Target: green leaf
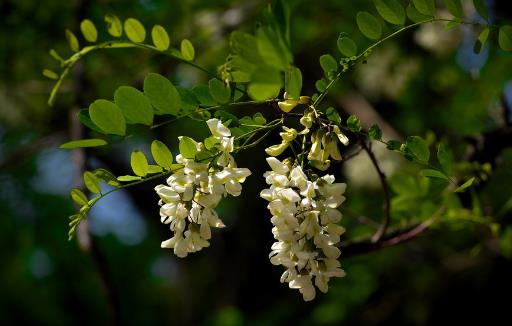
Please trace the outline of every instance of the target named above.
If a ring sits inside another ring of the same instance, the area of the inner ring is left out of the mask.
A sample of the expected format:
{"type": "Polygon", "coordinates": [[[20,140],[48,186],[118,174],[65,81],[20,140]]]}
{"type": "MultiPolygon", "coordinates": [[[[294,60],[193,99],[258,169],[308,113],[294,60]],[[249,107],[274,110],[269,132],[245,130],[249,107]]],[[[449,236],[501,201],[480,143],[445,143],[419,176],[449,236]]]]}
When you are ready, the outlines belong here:
{"type": "Polygon", "coordinates": [[[369,128],[368,133],[370,138],[376,140],[381,140],[382,138],[382,132],[380,128],[377,124],[374,124],[369,128]]]}
{"type": "Polygon", "coordinates": [[[172,166],[173,161],[173,157],[171,152],[167,146],[162,142],[158,140],[154,140],[151,145],[151,151],[154,161],[160,166],[166,169],[166,170],[170,170],[172,166]]]}
{"type": "Polygon", "coordinates": [[[161,173],[163,170],[161,166],[155,165],[149,165],[148,168],[148,174],[152,174],[161,173]]]}
{"type": "Polygon", "coordinates": [[[116,187],[120,185],[116,178],[114,174],[107,170],[102,168],[98,168],[93,172],[96,177],[107,184],[116,187]]]}
{"type": "Polygon", "coordinates": [[[277,30],[274,29],[270,26],[261,26],[256,30],[257,46],[258,52],[264,63],[280,71],[285,71],[286,69],[293,60],[290,51],[283,41],[277,30]]]}
{"type": "Polygon", "coordinates": [[[453,156],[452,154],[446,146],[445,144],[441,143],[438,146],[437,154],[437,158],[440,164],[442,169],[446,174],[450,175],[452,174],[453,164],[453,156]]]}
{"type": "Polygon", "coordinates": [[[448,10],[454,17],[458,18],[462,18],[463,16],[463,10],[462,5],[460,0],[444,0],[446,6],[448,10]]]}
{"type": "Polygon", "coordinates": [[[420,175],[424,176],[422,177],[434,178],[438,178],[446,180],[448,180],[448,178],[445,174],[440,171],[431,169],[425,169],[421,171],[420,170],[420,175]]]}
{"type": "Polygon", "coordinates": [[[285,71],[285,90],[289,98],[295,99],[299,99],[301,94],[302,86],[302,74],[299,68],[291,66],[285,71]]]}
{"type": "Polygon", "coordinates": [[[490,29],[487,25],[487,28],[486,26],[482,32],[481,32],[474,45],[474,49],[473,49],[475,53],[479,54],[482,50],[484,46],[487,41],[490,31],[490,29]]]}
{"type": "Polygon", "coordinates": [[[79,140],[71,141],[61,144],[58,148],[65,149],[73,149],[77,148],[94,147],[102,146],[107,144],[106,140],[100,139],[83,139],[79,140]]]}
{"type": "Polygon", "coordinates": [[[225,104],[229,102],[230,102],[231,96],[231,91],[230,87],[226,85],[226,84],[219,80],[214,78],[209,81],[209,90],[212,97],[217,103],[221,104],[225,104]]]}
{"type": "Polygon", "coordinates": [[[473,0],[473,2],[475,9],[477,12],[483,19],[488,20],[489,20],[489,14],[488,9],[486,5],[484,0],[473,0]]]}
{"type": "Polygon", "coordinates": [[[428,163],[430,155],[430,151],[426,142],[421,137],[417,136],[411,136],[407,138],[406,143],[406,148],[408,151],[410,153],[421,163],[425,164],[428,163]]]}
{"type": "Polygon", "coordinates": [[[181,43],[181,47],[180,48],[182,57],[187,61],[191,61],[194,60],[195,54],[195,50],[193,44],[187,39],[183,39],[181,43]]]}
{"type": "Polygon", "coordinates": [[[472,178],[468,180],[462,185],[458,187],[455,191],[457,193],[462,192],[473,184],[475,180],[475,177],[472,177],[472,178]]]}
{"type": "Polygon", "coordinates": [[[413,0],[414,5],[418,11],[422,14],[427,15],[431,17],[434,16],[435,12],[435,5],[434,0],[413,0]]]}
{"type": "Polygon", "coordinates": [[[173,84],[166,78],[161,75],[154,73],[150,73],[145,77],[143,89],[145,94],[149,99],[151,103],[157,110],[156,114],[165,114],[178,115],[181,104],[181,99],[177,90],[173,84]]]}
{"type": "Polygon", "coordinates": [[[101,189],[99,183],[96,177],[93,173],[89,171],[85,171],[83,175],[84,184],[89,191],[93,193],[98,193],[98,195],[101,191],[101,189]]]}
{"type": "Polygon", "coordinates": [[[328,107],[326,111],[326,116],[328,120],[332,122],[337,124],[341,123],[341,118],[338,113],[337,110],[332,107],[328,107]]]}
{"type": "Polygon", "coordinates": [[[508,25],[505,25],[500,27],[499,34],[499,45],[503,50],[508,51],[512,51],[512,26],[508,25]]]}
{"type": "Polygon", "coordinates": [[[59,79],[59,75],[53,71],[48,69],[44,69],[42,73],[45,77],[56,80],[57,79],[59,79]]]}
{"type": "Polygon", "coordinates": [[[103,133],[103,131],[96,125],[94,123],[91,119],[89,114],[89,110],[87,109],[81,109],[78,113],[78,117],[81,123],[90,129],[100,133],[103,133]]]}
{"type": "Polygon", "coordinates": [[[380,21],[371,14],[367,12],[359,12],[356,17],[356,21],[359,29],[365,37],[373,40],[377,40],[381,37],[382,31],[382,27],[380,21]]]}
{"type": "Polygon", "coordinates": [[[254,114],[253,117],[254,124],[262,126],[266,124],[267,122],[266,118],[259,112],[258,112],[254,114]]]}
{"type": "Polygon", "coordinates": [[[49,52],[50,55],[57,61],[61,63],[65,62],[64,61],[64,59],[58,54],[56,50],[52,49],[50,49],[49,52]]]}
{"type": "Polygon", "coordinates": [[[234,115],[226,111],[222,110],[217,110],[214,115],[214,117],[220,119],[224,125],[231,127],[235,127],[239,125],[239,121],[237,117],[234,115]]]}
{"type": "Polygon", "coordinates": [[[433,18],[431,17],[433,16],[425,15],[419,12],[413,4],[414,3],[410,2],[406,10],[408,18],[411,20],[416,23],[422,22],[433,18]]]}
{"type": "Polygon", "coordinates": [[[324,92],[326,90],[327,86],[327,81],[325,79],[321,79],[317,81],[316,81],[315,85],[316,89],[320,92],[324,92]]]}
{"type": "Polygon", "coordinates": [[[87,19],[86,19],[81,22],[80,27],[82,33],[85,39],[89,42],[96,42],[97,40],[98,33],[96,28],[94,24],[91,20],[87,19]]]}
{"type": "Polygon", "coordinates": [[[332,75],[337,72],[338,68],[338,66],[337,62],[332,55],[328,54],[323,54],[319,59],[320,65],[324,71],[327,78],[331,79],[335,76],[332,75]]]}
{"type": "Polygon", "coordinates": [[[283,85],[282,80],[281,73],[277,70],[267,66],[268,67],[262,67],[257,70],[253,73],[251,78],[251,82],[248,87],[248,94],[255,100],[260,101],[269,99],[277,97],[283,85]]]}
{"type": "Polygon", "coordinates": [[[357,132],[361,131],[362,127],[360,121],[358,117],[354,115],[351,115],[347,120],[346,124],[349,130],[354,131],[352,132],[357,132]]]}
{"type": "Polygon", "coordinates": [[[86,195],[80,190],[76,188],[73,188],[70,193],[70,195],[73,201],[79,205],[82,206],[84,206],[88,204],[88,199],[86,195]]]}
{"type": "Polygon", "coordinates": [[[215,147],[215,145],[219,144],[221,142],[218,139],[213,136],[210,136],[204,140],[204,144],[206,148],[206,149],[210,150],[215,147]]]}
{"type": "Polygon", "coordinates": [[[127,36],[129,40],[135,43],[140,43],[144,42],[146,36],[146,32],[144,27],[137,19],[131,18],[129,18],[125,20],[124,25],[124,29],[127,36]]]}
{"type": "Polygon", "coordinates": [[[355,42],[351,39],[348,37],[344,36],[339,38],[337,42],[337,46],[339,50],[345,57],[349,57],[356,56],[357,54],[357,46],[355,42]]]}
{"type": "Polygon", "coordinates": [[[199,85],[195,87],[194,87],[192,91],[195,96],[199,102],[201,104],[205,106],[214,106],[217,104],[216,102],[211,95],[209,87],[206,85],[199,85]]]}
{"type": "Polygon", "coordinates": [[[66,28],[65,34],[66,38],[71,50],[74,52],[78,52],[80,50],[79,47],[79,43],[74,33],[67,29],[66,28]]]}
{"type": "Polygon", "coordinates": [[[402,146],[402,142],[401,142],[397,140],[389,140],[387,143],[387,149],[390,150],[398,151],[400,150],[402,146]]]}
{"type": "Polygon", "coordinates": [[[189,159],[193,159],[195,156],[197,152],[196,142],[192,139],[192,138],[184,136],[180,136],[182,137],[179,137],[179,150],[181,155],[185,158],[189,159]]]}
{"type": "Polygon", "coordinates": [[[115,91],[114,98],[115,104],[121,109],[127,123],[132,124],[138,123],[150,126],[153,124],[153,109],[150,101],[141,91],[129,86],[121,86],[115,91]]]}
{"type": "Polygon", "coordinates": [[[143,179],[139,176],[135,176],[125,175],[126,176],[121,176],[117,177],[117,180],[121,182],[126,182],[137,181],[143,179]]]}
{"type": "Polygon", "coordinates": [[[452,29],[461,25],[461,22],[457,21],[450,21],[448,22],[447,22],[446,26],[446,30],[448,30],[452,29]]]}
{"type": "Polygon", "coordinates": [[[165,29],[161,26],[159,25],[155,25],[152,29],[151,34],[153,42],[157,49],[161,51],[164,51],[168,49],[170,45],[170,40],[168,34],[165,29]]]}
{"type": "Polygon", "coordinates": [[[131,167],[133,171],[137,176],[144,177],[147,175],[149,167],[147,159],[144,153],[138,150],[136,150],[132,152],[130,161],[131,167]]]}
{"type": "Polygon", "coordinates": [[[111,36],[118,37],[122,36],[122,25],[120,20],[117,16],[113,15],[106,15],[104,20],[107,24],[107,28],[108,32],[111,36]]]}
{"type": "Polygon", "coordinates": [[[405,22],[405,10],[397,0],[374,0],[375,5],[378,12],[386,21],[392,24],[397,25],[403,25],[405,22]]]}
{"type": "Polygon", "coordinates": [[[89,111],[90,117],[94,124],[100,128],[104,133],[117,135],[124,136],[126,131],[125,119],[121,110],[117,105],[111,102],[106,100],[100,99],[92,103],[89,107],[89,111]]]}

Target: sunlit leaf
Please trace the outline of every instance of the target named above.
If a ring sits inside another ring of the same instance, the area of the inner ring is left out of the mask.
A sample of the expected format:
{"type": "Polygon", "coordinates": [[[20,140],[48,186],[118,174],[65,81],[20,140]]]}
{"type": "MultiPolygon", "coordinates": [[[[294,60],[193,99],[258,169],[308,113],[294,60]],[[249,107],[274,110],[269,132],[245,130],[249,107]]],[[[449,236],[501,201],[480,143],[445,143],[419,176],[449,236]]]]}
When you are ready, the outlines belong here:
{"type": "Polygon", "coordinates": [[[126,176],[121,176],[117,177],[117,180],[123,182],[125,182],[138,181],[142,179],[140,176],[136,176],[124,175],[126,176]]]}
{"type": "Polygon", "coordinates": [[[500,27],[499,34],[499,45],[503,50],[508,51],[512,51],[512,26],[508,25],[507,25],[500,27]]]}
{"type": "Polygon", "coordinates": [[[53,71],[48,69],[44,69],[42,73],[45,77],[56,80],[57,79],[59,79],[59,75],[53,71]]]}
{"type": "Polygon", "coordinates": [[[144,93],[149,99],[151,103],[156,109],[158,114],[166,114],[177,115],[181,106],[181,100],[178,92],[176,88],[167,78],[155,73],[150,73],[145,78],[143,87],[144,93]]]}
{"type": "Polygon", "coordinates": [[[150,126],[153,124],[153,109],[150,101],[141,91],[129,86],[121,86],[115,91],[114,98],[115,104],[121,109],[127,123],[132,124],[138,123],[150,126]]]}
{"type": "Polygon", "coordinates": [[[270,67],[262,67],[254,72],[252,76],[252,81],[249,85],[248,90],[248,94],[255,100],[259,100],[259,101],[273,98],[277,97],[283,85],[282,77],[279,71],[270,67]]]}
{"type": "Polygon", "coordinates": [[[193,159],[195,156],[197,152],[196,142],[194,140],[189,137],[183,136],[182,135],[179,139],[179,149],[180,153],[184,158],[193,159]]]}
{"type": "Polygon", "coordinates": [[[101,139],[82,139],[80,140],[76,140],[67,142],[60,145],[59,148],[64,149],[87,148],[85,147],[96,147],[106,145],[107,143],[105,140],[101,139]]]}
{"type": "Polygon", "coordinates": [[[101,189],[98,181],[96,177],[93,173],[89,171],[84,171],[83,176],[84,183],[86,187],[90,192],[95,193],[100,193],[101,189]]]}
{"type": "Polygon", "coordinates": [[[195,50],[193,44],[187,39],[183,39],[180,47],[182,57],[187,61],[193,61],[195,57],[195,50]]]}
{"type": "Polygon", "coordinates": [[[161,51],[164,51],[168,49],[170,45],[170,40],[168,34],[165,29],[161,26],[159,25],[155,25],[152,29],[151,34],[153,42],[157,49],[161,51]]]}
{"type": "Polygon", "coordinates": [[[382,27],[380,21],[371,14],[367,12],[359,12],[356,17],[356,21],[359,29],[363,35],[370,39],[375,40],[380,39],[382,32],[382,27]]]}
{"type": "Polygon", "coordinates": [[[80,27],[82,33],[85,39],[89,42],[96,42],[97,40],[98,33],[96,28],[94,24],[91,20],[87,19],[86,19],[81,22],[80,27]]]}
{"type": "Polygon", "coordinates": [[[78,40],[74,34],[74,33],[69,30],[66,30],[65,32],[66,38],[70,47],[70,49],[74,52],[78,52],[79,50],[79,44],[78,40]]]}
{"type": "Polygon", "coordinates": [[[162,142],[158,140],[154,140],[151,145],[151,151],[154,161],[160,166],[167,170],[170,170],[172,166],[173,161],[173,157],[171,152],[167,146],[162,142]]]}
{"type": "Polygon", "coordinates": [[[124,25],[124,29],[127,36],[129,40],[135,43],[140,43],[144,42],[146,36],[146,32],[144,27],[137,19],[131,18],[129,18],[125,20],[124,25]]]}
{"type": "Polygon", "coordinates": [[[90,117],[94,124],[100,128],[104,133],[124,136],[126,131],[125,119],[121,110],[117,105],[111,102],[106,100],[100,99],[92,103],[89,107],[89,111],[90,117]]]}
{"type": "Polygon", "coordinates": [[[106,15],[105,18],[105,22],[107,23],[107,27],[108,33],[112,36],[116,37],[120,37],[122,34],[122,24],[120,20],[117,16],[113,15],[106,15]]]}
{"type": "Polygon", "coordinates": [[[299,99],[301,94],[302,86],[302,74],[299,68],[291,66],[285,71],[285,90],[290,98],[295,99],[299,99]]]}
{"type": "Polygon", "coordinates": [[[475,177],[472,177],[472,178],[468,180],[463,184],[456,189],[455,192],[461,192],[465,191],[465,189],[469,188],[474,182],[475,181],[475,177]]]}
{"type": "Polygon", "coordinates": [[[487,41],[490,32],[490,28],[489,27],[485,27],[481,33],[479,35],[474,45],[474,52],[478,54],[479,53],[481,52],[484,46],[487,41]]]}
{"type": "Polygon", "coordinates": [[[88,199],[86,195],[80,190],[76,188],[73,188],[70,193],[70,195],[73,201],[80,206],[83,206],[88,204],[88,199]]]}
{"type": "Polygon", "coordinates": [[[147,175],[148,171],[149,168],[147,159],[144,153],[138,150],[136,150],[132,152],[130,161],[131,167],[134,173],[138,176],[143,177],[147,175]]]}

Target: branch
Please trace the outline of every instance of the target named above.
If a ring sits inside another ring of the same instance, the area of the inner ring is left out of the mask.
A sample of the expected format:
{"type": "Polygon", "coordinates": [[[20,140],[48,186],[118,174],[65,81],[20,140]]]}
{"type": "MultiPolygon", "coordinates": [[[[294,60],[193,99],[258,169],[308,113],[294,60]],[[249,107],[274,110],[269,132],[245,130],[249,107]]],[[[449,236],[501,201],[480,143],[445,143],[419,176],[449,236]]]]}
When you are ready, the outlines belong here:
{"type": "Polygon", "coordinates": [[[386,232],[390,222],[390,201],[389,186],[387,182],[386,176],[382,170],[374,154],[368,145],[365,140],[360,139],[361,147],[365,150],[369,157],[377,172],[382,186],[384,198],[383,208],[384,214],[383,220],[379,228],[372,237],[372,242],[375,243],[379,242],[380,240],[386,232]]]}

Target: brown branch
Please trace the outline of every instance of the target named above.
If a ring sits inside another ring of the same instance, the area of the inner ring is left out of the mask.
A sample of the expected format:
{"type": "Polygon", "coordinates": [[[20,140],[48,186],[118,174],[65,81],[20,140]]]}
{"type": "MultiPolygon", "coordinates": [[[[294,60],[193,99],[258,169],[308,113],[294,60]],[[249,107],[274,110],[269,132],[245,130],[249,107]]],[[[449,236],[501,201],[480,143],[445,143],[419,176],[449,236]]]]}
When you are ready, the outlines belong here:
{"type": "Polygon", "coordinates": [[[390,195],[389,186],[387,182],[386,176],[382,170],[377,160],[375,155],[364,139],[360,139],[360,143],[363,149],[368,155],[378,174],[381,184],[383,191],[384,198],[383,207],[383,219],[381,225],[372,237],[372,242],[375,243],[379,242],[380,240],[386,232],[390,222],[390,195]]]}
{"type": "Polygon", "coordinates": [[[407,242],[418,237],[428,230],[432,224],[434,224],[442,215],[445,211],[447,207],[441,206],[430,218],[423,222],[403,229],[399,229],[384,235],[378,242],[373,242],[373,235],[371,238],[354,242],[342,243],[340,246],[344,257],[349,257],[369,253],[384,248],[393,246],[407,242]]]}

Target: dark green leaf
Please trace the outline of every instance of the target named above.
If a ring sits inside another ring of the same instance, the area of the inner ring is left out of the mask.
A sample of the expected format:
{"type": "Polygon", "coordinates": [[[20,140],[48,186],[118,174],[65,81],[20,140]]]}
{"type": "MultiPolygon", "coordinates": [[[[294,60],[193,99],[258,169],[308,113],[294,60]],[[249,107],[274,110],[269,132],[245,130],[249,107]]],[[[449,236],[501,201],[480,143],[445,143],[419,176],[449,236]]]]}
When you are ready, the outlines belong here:
{"type": "Polygon", "coordinates": [[[100,99],[92,103],[89,107],[89,112],[91,119],[95,125],[99,127],[104,133],[124,136],[126,131],[125,119],[120,108],[115,104],[111,102],[106,100],[100,99]]]}
{"type": "Polygon", "coordinates": [[[181,100],[178,91],[168,79],[156,73],[150,73],[145,78],[143,87],[144,93],[156,109],[158,114],[166,114],[177,115],[181,106],[181,100]]]}
{"type": "Polygon", "coordinates": [[[181,155],[185,158],[189,159],[193,159],[195,156],[197,152],[196,142],[192,139],[188,137],[184,136],[180,136],[182,137],[179,137],[179,150],[181,155]]]}
{"type": "Polygon", "coordinates": [[[452,154],[446,146],[442,143],[438,144],[437,157],[442,169],[446,174],[451,175],[452,173],[453,160],[453,156],[452,154]]]}
{"type": "Polygon", "coordinates": [[[153,42],[156,48],[161,51],[164,51],[168,49],[170,45],[170,40],[168,34],[165,29],[161,26],[159,25],[155,25],[152,29],[151,35],[152,37],[153,42]]]}
{"type": "Polygon", "coordinates": [[[89,114],[89,110],[87,109],[81,109],[78,114],[78,117],[81,123],[90,129],[100,133],[104,133],[103,132],[98,126],[97,127],[91,119],[89,114]]]}
{"type": "Polygon", "coordinates": [[[86,19],[81,22],[80,27],[82,33],[85,39],[89,42],[96,42],[97,40],[98,33],[96,28],[94,24],[91,20],[87,19],[86,19]]]}
{"type": "Polygon", "coordinates": [[[330,121],[337,124],[341,123],[341,118],[338,113],[337,110],[332,107],[328,107],[326,111],[326,116],[328,119],[330,121]]]}
{"type": "Polygon", "coordinates": [[[248,89],[248,94],[255,100],[260,101],[269,99],[277,97],[283,85],[281,74],[279,71],[270,67],[261,67],[253,73],[248,89]]]}
{"type": "Polygon", "coordinates": [[[302,74],[299,68],[291,66],[285,71],[285,90],[290,98],[295,99],[299,99],[301,94],[302,86],[302,74]]]}
{"type": "Polygon", "coordinates": [[[102,168],[98,168],[93,172],[96,177],[107,184],[116,187],[120,185],[116,178],[114,174],[107,170],[102,168]]]}
{"type": "Polygon", "coordinates": [[[146,32],[144,27],[137,19],[131,18],[129,18],[125,20],[124,25],[124,29],[127,36],[129,40],[135,43],[140,43],[144,42],[146,36],[146,32]]]}
{"type": "Polygon", "coordinates": [[[200,103],[205,106],[214,106],[217,104],[216,102],[211,95],[209,87],[206,85],[199,85],[195,87],[194,87],[192,91],[195,96],[200,103]]]}
{"type": "Polygon", "coordinates": [[[77,39],[73,32],[69,31],[71,30],[66,30],[65,32],[66,38],[70,47],[70,49],[74,52],[78,52],[79,50],[79,44],[77,39]]]}
{"type": "Polygon", "coordinates": [[[376,140],[381,140],[382,138],[382,132],[380,128],[376,123],[369,128],[368,133],[370,138],[376,140]]]}
{"type": "Polygon", "coordinates": [[[231,91],[230,87],[221,81],[219,80],[214,78],[209,81],[209,90],[212,97],[217,103],[221,104],[225,104],[230,102],[231,98],[231,91]]]}
{"type": "Polygon", "coordinates": [[[113,15],[106,15],[105,17],[105,21],[107,24],[108,33],[112,36],[116,37],[120,37],[122,34],[122,25],[120,20],[117,16],[113,15]]]}
{"type": "Polygon", "coordinates": [[[475,177],[472,177],[472,178],[468,180],[462,185],[455,190],[455,192],[462,192],[473,184],[475,180],[475,177]]]}
{"type": "Polygon", "coordinates": [[[140,91],[130,86],[121,86],[116,91],[114,95],[114,100],[116,104],[122,111],[127,123],[132,124],[138,123],[150,126],[153,124],[153,110],[149,99],[140,91]]]}
{"type": "Polygon", "coordinates": [[[485,27],[483,31],[479,34],[479,36],[474,45],[474,52],[478,54],[479,53],[481,52],[484,46],[487,41],[490,31],[489,27],[485,27]]]}
{"type": "Polygon", "coordinates": [[[352,132],[357,132],[361,131],[362,127],[360,121],[358,117],[354,115],[351,115],[347,120],[346,124],[349,130],[354,131],[352,132]]]}
{"type": "Polygon", "coordinates": [[[375,40],[380,39],[382,32],[382,27],[380,21],[371,14],[367,12],[359,12],[356,17],[357,24],[359,29],[363,35],[370,39],[375,40]]]}
{"type": "Polygon", "coordinates": [[[414,158],[418,161],[423,164],[428,163],[430,155],[430,151],[426,142],[421,137],[417,136],[409,136],[406,141],[406,148],[408,153],[412,154],[414,158]]]}
{"type": "Polygon", "coordinates": [[[156,140],[154,140],[151,145],[151,152],[155,162],[160,166],[166,169],[166,170],[170,170],[172,166],[173,161],[173,157],[171,152],[168,148],[163,142],[156,140]]]}
{"type": "Polygon", "coordinates": [[[349,57],[356,56],[357,54],[357,46],[355,42],[351,39],[348,37],[344,36],[339,38],[337,42],[337,46],[339,50],[345,57],[349,57]]]}
{"type": "Polygon", "coordinates": [[[392,24],[397,25],[403,25],[405,22],[405,10],[397,0],[374,0],[375,5],[378,12],[386,21],[392,24]]]}
{"type": "Polygon", "coordinates": [[[106,140],[100,139],[82,139],[80,140],[70,141],[60,145],[59,148],[64,149],[73,149],[77,148],[94,147],[102,146],[107,144],[106,140]]]}
{"type": "Polygon", "coordinates": [[[434,0],[413,0],[414,5],[418,11],[422,14],[427,15],[431,17],[434,16],[435,12],[435,5],[434,0]]]}
{"type": "Polygon", "coordinates": [[[392,150],[399,151],[400,150],[402,146],[402,142],[395,140],[389,140],[387,144],[387,148],[388,150],[392,150]]]}
{"type": "Polygon", "coordinates": [[[324,79],[319,79],[315,84],[316,89],[320,92],[324,92],[326,90],[327,84],[326,80],[324,79]]]}
{"type": "Polygon", "coordinates": [[[488,9],[485,3],[485,0],[473,0],[474,5],[475,9],[477,12],[483,19],[488,20],[489,18],[489,14],[488,9]]]}
{"type": "Polygon", "coordinates": [[[147,175],[148,171],[149,168],[147,159],[144,153],[138,150],[136,150],[132,152],[130,161],[131,167],[133,171],[137,176],[144,177],[147,175]]]}
{"type": "Polygon", "coordinates": [[[499,45],[503,50],[508,51],[512,51],[512,26],[508,25],[507,25],[500,27],[499,34],[499,45]]]}
{"type": "Polygon", "coordinates": [[[195,50],[193,44],[187,39],[183,39],[181,43],[181,48],[180,46],[182,56],[186,61],[190,61],[194,60],[195,54],[195,50]]]}
{"type": "Polygon", "coordinates": [[[463,10],[462,5],[460,0],[444,0],[446,6],[448,10],[451,14],[457,18],[462,18],[463,16],[463,10]]]}
{"type": "Polygon", "coordinates": [[[337,62],[332,55],[328,54],[323,54],[319,59],[320,65],[324,71],[325,74],[328,79],[333,79],[334,75],[337,71],[338,70],[338,66],[337,62]]]}
{"type": "Polygon", "coordinates": [[[83,206],[88,204],[88,199],[86,195],[80,190],[76,188],[73,188],[70,193],[72,200],[80,206],[83,206]]]}
{"type": "Polygon", "coordinates": [[[408,6],[406,10],[407,11],[407,15],[409,18],[411,20],[416,23],[423,22],[427,20],[432,19],[432,16],[426,15],[423,14],[419,12],[413,4],[411,1],[408,6]]]}
{"type": "Polygon", "coordinates": [[[98,181],[96,177],[93,173],[89,171],[85,171],[83,175],[84,184],[89,191],[93,193],[100,193],[101,189],[98,181]]]}
{"type": "Polygon", "coordinates": [[[425,177],[432,178],[438,178],[446,180],[448,180],[448,178],[445,174],[440,171],[431,169],[425,169],[421,171],[420,170],[420,174],[425,177]]]}

